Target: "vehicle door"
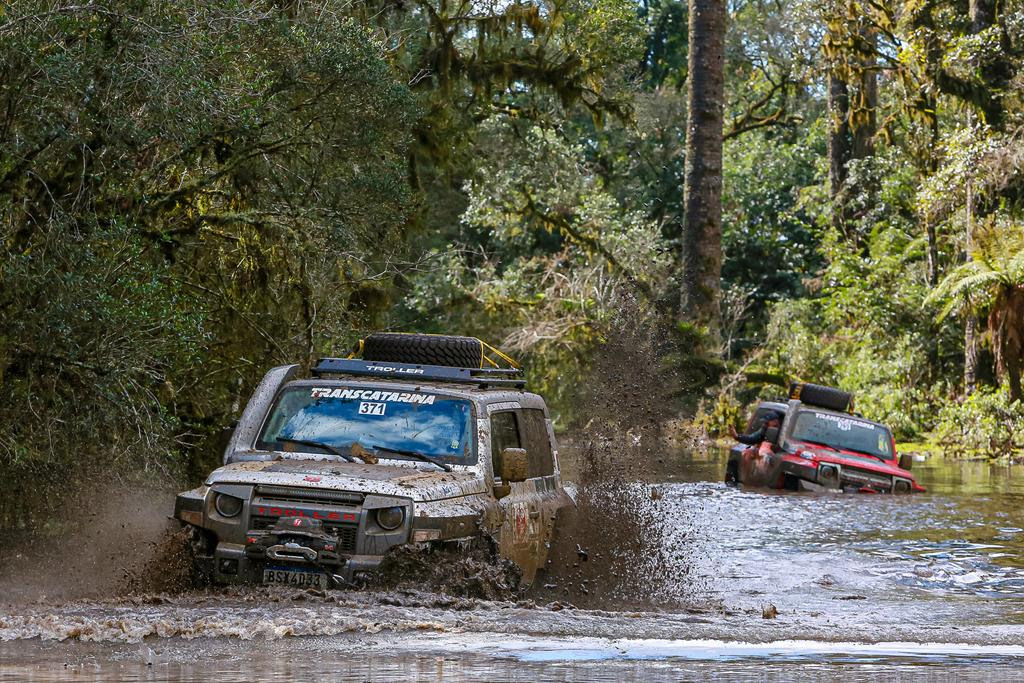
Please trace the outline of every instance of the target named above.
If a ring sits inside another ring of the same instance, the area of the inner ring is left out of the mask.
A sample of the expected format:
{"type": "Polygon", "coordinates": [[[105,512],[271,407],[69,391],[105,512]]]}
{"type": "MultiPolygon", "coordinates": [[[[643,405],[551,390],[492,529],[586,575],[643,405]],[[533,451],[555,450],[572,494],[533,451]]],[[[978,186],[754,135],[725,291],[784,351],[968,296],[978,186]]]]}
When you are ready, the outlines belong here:
{"type": "Polygon", "coordinates": [[[541,497],[537,492],[537,478],[532,470],[535,457],[527,448],[535,439],[532,434],[527,432],[527,422],[532,426],[535,418],[523,415],[521,408],[493,410],[490,414],[491,454],[495,489],[500,490],[507,485],[508,493],[499,499],[502,518],[498,541],[502,555],[513,561],[522,569],[524,583],[530,583],[542,561],[541,556],[540,530],[543,525],[541,506],[541,497]],[[501,455],[505,448],[522,448],[527,449],[529,463],[527,480],[520,482],[506,482],[501,479],[501,455]]]}
{"type": "MultiPolygon", "coordinates": [[[[763,404],[759,404],[751,415],[746,425],[745,433],[749,433],[760,427],[768,413],[773,411],[772,407],[763,404]]],[[[752,447],[738,442],[731,445],[729,455],[730,466],[734,468],[734,476],[738,477],[741,464],[744,453],[752,447]]]]}
{"type": "Polygon", "coordinates": [[[561,486],[555,465],[554,440],[553,427],[543,408],[524,408],[519,411],[520,424],[524,447],[528,453],[528,482],[532,483],[539,512],[533,515],[530,533],[535,536],[539,551],[537,556],[541,567],[546,560],[548,547],[552,537],[556,516],[559,509],[571,503],[561,486]]]}
{"type": "MultiPolygon", "coordinates": [[[[735,462],[734,476],[745,485],[760,486],[773,486],[781,473],[781,457],[777,456],[775,445],[762,444],[750,445],[739,443],[732,446],[730,450],[730,461],[735,462]]],[[[745,430],[749,433],[761,428],[770,413],[783,413],[784,422],[787,411],[772,405],[760,404],[753,413],[745,430]]],[[[778,443],[783,442],[779,438],[778,443]]]]}

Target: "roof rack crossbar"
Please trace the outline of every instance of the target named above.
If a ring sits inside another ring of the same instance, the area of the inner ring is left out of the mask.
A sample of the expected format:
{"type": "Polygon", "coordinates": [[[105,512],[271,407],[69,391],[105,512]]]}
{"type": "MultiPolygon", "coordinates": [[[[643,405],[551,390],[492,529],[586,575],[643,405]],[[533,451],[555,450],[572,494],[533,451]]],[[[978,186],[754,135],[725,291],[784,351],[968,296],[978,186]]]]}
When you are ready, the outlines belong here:
{"type": "Polygon", "coordinates": [[[516,368],[465,368],[445,366],[423,365],[354,359],[336,358],[321,358],[312,369],[312,373],[315,377],[329,374],[345,374],[384,377],[395,379],[437,381],[476,384],[482,387],[507,385],[521,388],[525,386],[525,380],[521,377],[522,371],[516,368]]]}

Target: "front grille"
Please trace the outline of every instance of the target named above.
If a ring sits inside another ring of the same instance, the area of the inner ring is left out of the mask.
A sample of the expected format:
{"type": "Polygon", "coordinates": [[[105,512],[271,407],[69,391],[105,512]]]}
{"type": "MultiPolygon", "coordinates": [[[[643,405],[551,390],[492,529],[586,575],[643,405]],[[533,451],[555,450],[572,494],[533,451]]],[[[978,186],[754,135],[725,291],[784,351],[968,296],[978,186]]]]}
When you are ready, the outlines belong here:
{"type": "Polygon", "coordinates": [[[365,498],[364,494],[353,492],[318,489],[314,489],[269,485],[258,485],[256,489],[257,494],[264,497],[272,498],[276,501],[305,503],[312,502],[326,502],[360,506],[365,498]]]}
{"type": "Polygon", "coordinates": [[[842,471],[842,476],[844,483],[849,482],[858,485],[884,489],[888,490],[892,485],[892,477],[885,475],[881,475],[866,471],[845,467],[842,471]]]}
{"type": "MultiPolygon", "coordinates": [[[[345,524],[333,522],[323,522],[323,526],[326,533],[336,538],[339,553],[346,553],[351,554],[355,553],[358,531],[358,526],[354,524],[345,524]]],[[[265,516],[253,516],[250,521],[250,529],[256,531],[263,531],[272,529],[280,518],[265,516]]]]}

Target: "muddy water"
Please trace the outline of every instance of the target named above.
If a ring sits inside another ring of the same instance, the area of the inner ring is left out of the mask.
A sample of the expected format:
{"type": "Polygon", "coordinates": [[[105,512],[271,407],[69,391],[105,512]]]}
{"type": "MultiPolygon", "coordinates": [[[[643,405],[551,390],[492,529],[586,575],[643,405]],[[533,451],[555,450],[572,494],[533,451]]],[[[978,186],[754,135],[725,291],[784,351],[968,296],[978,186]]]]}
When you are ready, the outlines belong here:
{"type": "MultiPolygon", "coordinates": [[[[914,466],[928,494],[902,497],[763,492],[731,489],[718,483],[724,466],[719,454],[703,458],[679,456],[671,460],[679,474],[655,483],[633,485],[630,514],[647,517],[649,530],[643,543],[628,545],[636,560],[631,573],[621,557],[612,562],[598,523],[588,526],[580,551],[527,596],[514,601],[491,602],[410,591],[326,594],[225,590],[65,603],[6,604],[0,611],[0,680],[103,680],[178,681],[205,678],[229,680],[438,680],[442,677],[497,680],[692,680],[712,677],[729,680],[790,680],[971,677],[993,680],[1016,679],[1024,663],[1024,470],[979,463],[934,461],[914,466]]],[[[602,503],[592,491],[589,514],[600,517],[602,503]]]]}

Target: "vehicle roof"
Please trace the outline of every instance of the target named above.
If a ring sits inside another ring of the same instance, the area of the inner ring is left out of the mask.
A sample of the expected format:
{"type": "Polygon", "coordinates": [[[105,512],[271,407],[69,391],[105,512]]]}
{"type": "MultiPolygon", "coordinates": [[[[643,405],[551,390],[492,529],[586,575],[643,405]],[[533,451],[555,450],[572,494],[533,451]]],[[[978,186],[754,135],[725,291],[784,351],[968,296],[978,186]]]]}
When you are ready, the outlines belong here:
{"type": "MultiPolygon", "coordinates": [[[[800,401],[800,408],[821,412],[857,420],[875,425],[892,431],[887,425],[881,422],[867,418],[860,414],[843,412],[807,403],[800,401]]],[[[768,400],[761,400],[755,408],[755,411],[764,408],[769,408],[784,413],[788,412],[789,405],[780,401],[768,400]]]]}
{"type": "Polygon", "coordinates": [[[529,392],[499,386],[495,387],[482,387],[476,384],[428,381],[414,382],[385,378],[368,379],[361,376],[333,375],[329,377],[306,378],[289,381],[286,386],[354,386],[383,389],[422,392],[426,390],[443,395],[467,399],[483,405],[504,402],[518,402],[524,408],[545,409],[545,403],[539,395],[529,392]]]}

